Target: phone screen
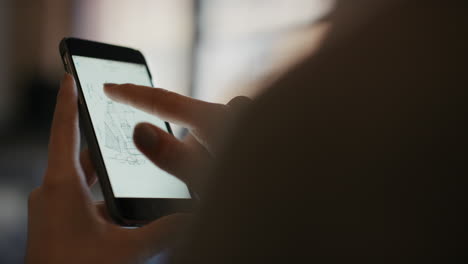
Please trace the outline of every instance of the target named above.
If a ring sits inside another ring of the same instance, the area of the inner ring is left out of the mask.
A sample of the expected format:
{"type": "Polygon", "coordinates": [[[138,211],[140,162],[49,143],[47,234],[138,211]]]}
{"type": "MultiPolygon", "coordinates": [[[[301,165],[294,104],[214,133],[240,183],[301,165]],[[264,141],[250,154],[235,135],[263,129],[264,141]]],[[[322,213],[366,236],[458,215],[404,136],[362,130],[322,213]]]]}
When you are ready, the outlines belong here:
{"type": "Polygon", "coordinates": [[[160,169],[144,156],[135,146],[133,140],[133,130],[137,123],[144,122],[149,122],[167,131],[166,123],[154,116],[129,106],[112,101],[103,92],[103,83],[130,83],[147,86],[151,86],[151,81],[145,65],[111,60],[72,55],[73,62],[75,67],[97,140],[115,198],[191,198],[188,189],[184,182],[160,169]]]}

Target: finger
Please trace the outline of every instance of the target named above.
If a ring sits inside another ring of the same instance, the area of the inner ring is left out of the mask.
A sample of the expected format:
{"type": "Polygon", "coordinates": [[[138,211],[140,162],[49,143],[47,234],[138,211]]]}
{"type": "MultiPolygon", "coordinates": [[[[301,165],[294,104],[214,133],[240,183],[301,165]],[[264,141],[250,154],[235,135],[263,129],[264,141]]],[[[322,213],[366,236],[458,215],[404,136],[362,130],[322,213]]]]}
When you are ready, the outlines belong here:
{"type": "Polygon", "coordinates": [[[235,109],[242,109],[248,106],[252,103],[252,99],[249,98],[245,96],[238,96],[236,97],[235,97],[228,102],[227,105],[235,109]]]}
{"type": "Polygon", "coordinates": [[[191,149],[195,152],[202,153],[208,158],[210,157],[210,154],[206,148],[206,147],[201,144],[197,138],[192,133],[188,133],[182,141],[183,141],[184,145],[191,149]]]}
{"type": "MultiPolygon", "coordinates": [[[[66,73],[61,83],[61,87],[57,97],[57,101],[52,125],[49,145],[48,162],[48,170],[65,170],[76,165],[78,161],[79,143],[78,113],[77,106],[77,93],[72,76],[66,73]]],[[[45,184],[49,181],[53,181],[55,177],[61,177],[63,174],[57,173],[48,173],[45,178],[45,184]]],[[[64,175],[72,175],[72,173],[65,173],[64,175]]]]}
{"type": "Polygon", "coordinates": [[[97,182],[97,177],[95,169],[90,156],[89,150],[86,148],[81,152],[80,157],[80,161],[83,171],[85,175],[87,184],[91,187],[92,186],[97,182]]]}
{"type": "Polygon", "coordinates": [[[162,119],[188,128],[199,127],[203,127],[209,115],[215,114],[224,110],[225,106],[220,104],[211,103],[198,100],[175,93],[162,89],[135,85],[131,84],[113,85],[109,84],[104,87],[105,93],[112,99],[118,102],[130,105],[152,114],[156,115],[162,119]]]}
{"type": "Polygon", "coordinates": [[[135,144],[142,153],[144,154],[154,163],[160,168],[186,182],[188,181],[188,172],[193,166],[196,161],[192,159],[194,158],[189,148],[173,136],[157,127],[147,123],[142,123],[135,126],[134,138],[135,144]]]}
{"type": "Polygon", "coordinates": [[[97,212],[97,213],[104,221],[109,222],[113,222],[113,220],[110,216],[107,209],[106,205],[104,201],[97,201],[99,202],[95,202],[95,208],[97,212]]]}

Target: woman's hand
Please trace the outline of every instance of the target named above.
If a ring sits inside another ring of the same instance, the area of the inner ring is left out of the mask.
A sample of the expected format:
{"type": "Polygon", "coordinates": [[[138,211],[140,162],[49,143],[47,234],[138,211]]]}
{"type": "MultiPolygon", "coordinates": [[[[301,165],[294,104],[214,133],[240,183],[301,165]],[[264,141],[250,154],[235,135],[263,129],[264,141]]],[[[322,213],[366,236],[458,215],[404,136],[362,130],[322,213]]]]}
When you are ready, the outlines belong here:
{"type": "MultiPolygon", "coordinates": [[[[32,192],[29,199],[28,240],[26,263],[136,263],[143,262],[163,249],[176,237],[176,232],[186,220],[186,216],[179,214],[163,217],[144,227],[136,229],[125,229],[111,223],[108,218],[104,206],[93,204],[88,185],[95,182],[95,175],[86,151],[80,158],[79,147],[79,134],[77,104],[77,92],[71,75],[66,75],[63,79],[58,97],[51,133],[49,148],[49,158],[43,184],[32,192]]],[[[150,155],[155,154],[147,150],[150,155]]]]}
{"type": "MultiPolygon", "coordinates": [[[[146,226],[136,229],[126,229],[112,223],[107,214],[103,204],[94,204],[88,187],[97,180],[87,152],[79,153],[79,134],[77,104],[77,93],[72,76],[66,75],[63,79],[57,101],[56,109],[50,137],[48,165],[43,184],[30,194],[29,204],[27,263],[136,263],[143,262],[168,246],[177,237],[177,233],[188,220],[186,215],[177,214],[161,218],[146,226]]],[[[227,106],[199,101],[160,89],[130,85],[108,85],[104,91],[114,100],[131,105],[153,114],[165,120],[182,125],[190,129],[191,134],[181,141],[157,127],[145,123],[137,126],[134,137],[136,144],[142,152],[158,166],[187,182],[194,189],[193,183],[200,182],[190,177],[193,172],[209,162],[216,151],[219,129],[229,120],[233,109],[245,104],[249,100],[244,97],[236,97],[227,106]]]]}
{"type": "Polygon", "coordinates": [[[135,128],[134,139],[136,146],[152,161],[159,167],[186,182],[194,192],[200,194],[202,179],[192,177],[206,165],[211,163],[223,139],[224,129],[233,119],[235,113],[247,106],[251,100],[246,97],[240,96],[234,98],[227,105],[205,102],[171,92],[163,89],[127,84],[106,84],[104,88],[105,93],[112,99],[118,102],[130,105],[172,123],[178,124],[188,129],[190,133],[181,141],[158,127],[145,123],[140,124],[135,128]]]}

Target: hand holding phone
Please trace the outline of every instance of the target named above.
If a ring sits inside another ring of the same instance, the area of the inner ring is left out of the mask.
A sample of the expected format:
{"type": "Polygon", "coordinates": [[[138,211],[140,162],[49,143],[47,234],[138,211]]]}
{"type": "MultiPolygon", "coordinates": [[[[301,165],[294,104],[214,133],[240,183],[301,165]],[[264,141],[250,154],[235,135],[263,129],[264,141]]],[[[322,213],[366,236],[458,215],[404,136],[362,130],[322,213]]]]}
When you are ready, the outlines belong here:
{"type": "Polygon", "coordinates": [[[154,165],[138,150],[133,141],[133,130],[138,123],[144,122],[153,124],[166,132],[171,133],[169,124],[154,116],[120,103],[111,100],[104,94],[103,87],[104,83],[131,83],[148,86],[152,86],[152,78],[143,56],[138,50],[89,41],[69,38],[61,41],[60,50],[66,70],[74,76],[78,89],[80,117],[92,158],[101,186],[108,210],[115,222],[126,226],[142,225],[160,217],[177,212],[186,212],[190,210],[192,202],[190,192],[186,184],[182,181],[154,165]]]}
{"type": "Polygon", "coordinates": [[[199,180],[193,180],[192,176],[209,162],[214,154],[223,125],[230,120],[233,106],[249,100],[244,97],[237,97],[227,105],[204,102],[160,89],[152,88],[152,78],[143,56],[138,50],[78,39],[65,39],[61,41],[60,49],[65,69],[73,75],[77,84],[79,93],[79,105],[81,121],[88,143],[93,162],[99,178],[108,209],[115,222],[124,225],[142,225],[167,214],[189,211],[192,203],[191,194],[186,183],[196,190],[199,180]],[[169,124],[161,120],[173,122],[188,128],[190,132],[189,136],[182,142],[173,137],[169,124]],[[102,89],[107,82],[107,87],[102,89]]]}
{"type": "Polygon", "coordinates": [[[188,219],[185,214],[175,214],[163,217],[140,228],[132,229],[122,228],[114,224],[108,216],[106,208],[93,203],[85,177],[85,173],[93,173],[92,168],[79,162],[80,141],[77,105],[78,97],[72,76],[67,75],[62,82],[58,97],[50,138],[47,169],[42,185],[36,189],[30,194],[28,208],[28,240],[26,256],[26,263],[75,263],[140,263],[158,253],[163,249],[169,246],[188,219]]]}
{"type": "Polygon", "coordinates": [[[165,90],[131,84],[119,84],[106,85],[104,89],[107,96],[117,102],[125,104],[162,118],[172,123],[178,124],[189,129],[189,133],[181,141],[157,127],[146,123],[138,125],[135,129],[134,141],[137,147],[157,166],[184,181],[189,185],[194,194],[200,194],[204,180],[198,172],[203,172],[205,168],[211,164],[216,156],[217,148],[220,143],[225,137],[223,131],[237,114],[250,105],[251,99],[244,96],[238,96],[229,101],[227,105],[205,102],[165,90]]]}
{"type": "MultiPolygon", "coordinates": [[[[132,263],[145,260],[168,246],[169,241],[174,240],[174,236],[188,218],[183,214],[174,214],[162,217],[138,229],[128,229],[115,226],[108,213],[108,207],[93,204],[86,181],[85,173],[93,174],[93,167],[79,162],[79,148],[78,101],[83,104],[82,94],[74,85],[73,77],[66,75],[62,83],[58,98],[50,139],[48,168],[42,185],[32,192],[29,199],[28,220],[28,244],[25,263],[45,262],[50,263],[64,263],[71,259],[83,263],[105,262],[116,263],[132,263]]],[[[199,179],[194,178],[193,172],[202,164],[209,163],[214,154],[209,151],[214,145],[211,136],[220,119],[225,121],[230,119],[222,114],[229,115],[233,109],[241,108],[250,101],[244,97],[235,97],[227,106],[203,102],[162,90],[143,86],[127,85],[111,85],[106,90],[106,94],[114,100],[135,107],[152,114],[159,115],[165,119],[186,126],[193,132],[181,142],[161,128],[149,124],[137,126],[135,130],[137,147],[155,164],[193,186],[198,185],[199,179]],[[157,137],[158,149],[146,144],[148,135],[157,137]],[[149,133],[142,132],[144,127],[153,130],[149,133]]],[[[66,63],[69,72],[74,72],[66,63]]]]}

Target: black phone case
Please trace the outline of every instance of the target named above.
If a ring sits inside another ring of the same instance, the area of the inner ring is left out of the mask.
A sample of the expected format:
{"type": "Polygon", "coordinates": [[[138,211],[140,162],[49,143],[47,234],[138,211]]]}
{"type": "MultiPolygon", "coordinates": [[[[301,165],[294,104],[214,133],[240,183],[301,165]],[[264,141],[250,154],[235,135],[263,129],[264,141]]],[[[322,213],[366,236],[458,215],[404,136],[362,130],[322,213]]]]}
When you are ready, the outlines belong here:
{"type": "MultiPolygon", "coordinates": [[[[117,224],[125,226],[141,226],[156,218],[172,213],[179,212],[189,212],[191,207],[191,202],[183,201],[176,199],[155,199],[137,198],[121,199],[114,196],[111,185],[103,160],[93,128],[90,116],[86,107],[80,83],[77,81],[79,101],[78,106],[80,125],[87,141],[91,158],[96,171],[107,208],[111,217],[117,224]],[[136,207],[131,204],[136,204],[141,205],[136,207]]],[[[75,68],[71,65],[72,59],[67,46],[67,37],[60,42],[60,52],[64,66],[66,72],[73,75],[76,80],[77,74],[75,68]]],[[[166,121],[167,130],[172,134],[172,130],[166,121]]],[[[151,72],[147,71],[151,79],[151,72]]],[[[88,41],[82,40],[78,40],[86,43],[88,41]]],[[[104,45],[113,46],[106,44],[101,44],[104,45]]],[[[185,200],[192,200],[190,199],[182,199],[185,200]]]]}

